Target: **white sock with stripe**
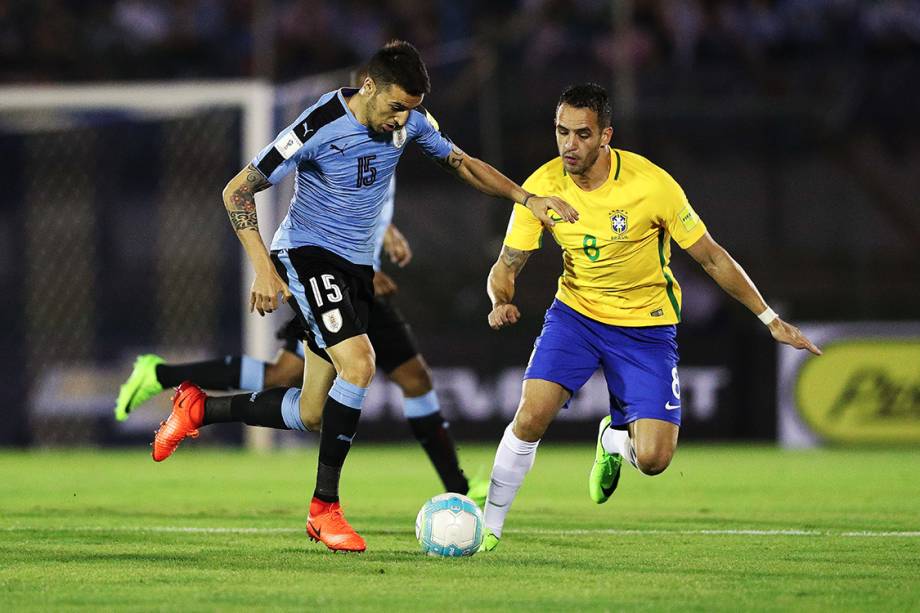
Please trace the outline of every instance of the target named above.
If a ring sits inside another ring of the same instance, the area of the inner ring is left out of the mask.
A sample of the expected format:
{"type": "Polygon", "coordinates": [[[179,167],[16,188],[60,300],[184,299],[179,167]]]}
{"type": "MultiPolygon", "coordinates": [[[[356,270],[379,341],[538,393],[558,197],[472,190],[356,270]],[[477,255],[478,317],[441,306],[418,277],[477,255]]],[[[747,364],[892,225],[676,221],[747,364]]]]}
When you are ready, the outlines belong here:
{"type": "Polygon", "coordinates": [[[522,441],[513,434],[510,423],[505,432],[497,450],[491,476],[488,498],[485,507],[485,525],[496,537],[501,537],[504,521],[512,503],[527,474],[533,465],[536,451],[539,441],[533,442],[522,441]]]}
{"type": "Polygon", "coordinates": [[[627,430],[617,430],[608,426],[603,433],[601,439],[604,449],[610,454],[619,454],[631,464],[638,469],[635,449],[630,438],[627,430]]]}

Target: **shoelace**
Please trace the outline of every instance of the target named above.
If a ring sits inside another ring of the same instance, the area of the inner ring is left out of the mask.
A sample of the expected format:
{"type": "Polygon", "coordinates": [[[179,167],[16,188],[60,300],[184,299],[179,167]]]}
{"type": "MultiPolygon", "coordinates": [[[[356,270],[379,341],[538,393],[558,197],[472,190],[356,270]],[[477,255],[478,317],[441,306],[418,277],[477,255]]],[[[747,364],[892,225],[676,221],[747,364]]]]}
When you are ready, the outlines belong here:
{"type": "Polygon", "coordinates": [[[339,507],[328,512],[329,518],[327,521],[334,529],[345,529],[353,531],[344,516],[343,510],[339,507]]]}

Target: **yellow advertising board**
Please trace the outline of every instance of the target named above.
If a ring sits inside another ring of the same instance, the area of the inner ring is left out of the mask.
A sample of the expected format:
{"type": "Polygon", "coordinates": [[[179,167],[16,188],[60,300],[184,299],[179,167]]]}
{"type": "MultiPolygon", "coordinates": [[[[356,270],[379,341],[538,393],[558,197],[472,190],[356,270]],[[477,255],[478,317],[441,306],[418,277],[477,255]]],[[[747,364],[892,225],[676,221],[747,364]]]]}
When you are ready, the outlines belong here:
{"type": "Polygon", "coordinates": [[[852,443],[903,444],[920,443],[920,331],[910,324],[834,324],[824,326],[810,325],[806,333],[822,347],[824,355],[819,357],[790,353],[786,348],[781,352],[779,374],[779,435],[782,443],[793,446],[805,446],[822,442],[845,444],[852,443]]]}

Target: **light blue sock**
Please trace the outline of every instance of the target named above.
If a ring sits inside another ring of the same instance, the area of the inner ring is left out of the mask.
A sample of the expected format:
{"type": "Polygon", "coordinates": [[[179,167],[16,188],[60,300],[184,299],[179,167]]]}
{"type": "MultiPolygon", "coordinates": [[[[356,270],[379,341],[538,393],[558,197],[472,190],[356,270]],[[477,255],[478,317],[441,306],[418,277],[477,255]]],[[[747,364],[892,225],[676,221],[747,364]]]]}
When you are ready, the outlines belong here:
{"type": "Polygon", "coordinates": [[[404,398],[404,404],[403,408],[405,417],[409,419],[425,417],[439,412],[439,402],[435,390],[432,390],[420,396],[412,398],[404,398]]]}
{"type": "Polygon", "coordinates": [[[329,397],[342,404],[356,410],[361,410],[363,402],[368,392],[368,388],[365,388],[352,384],[337,376],[329,393],[329,397]]]}
{"type": "Polygon", "coordinates": [[[301,388],[289,388],[282,399],[282,417],[286,426],[292,430],[297,430],[305,432],[310,431],[302,422],[300,414],[300,407],[299,403],[301,395],[301,388]]]}
{"type": "Polygon", "coordinates": [[[263,389],[264,385],[265,363],[244,354],[241,358],[240,371],[240,378],[238,390],[259,391],[263,389]]]}

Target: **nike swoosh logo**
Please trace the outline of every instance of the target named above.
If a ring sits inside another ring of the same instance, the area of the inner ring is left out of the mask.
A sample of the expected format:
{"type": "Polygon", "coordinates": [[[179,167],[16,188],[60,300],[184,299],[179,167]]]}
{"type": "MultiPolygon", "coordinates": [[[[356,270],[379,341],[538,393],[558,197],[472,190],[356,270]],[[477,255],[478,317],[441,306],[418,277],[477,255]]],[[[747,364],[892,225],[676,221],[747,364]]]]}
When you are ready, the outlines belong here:
{"type": "Polygon", "coordinates": [[[602,491],[605,496],[608,497],[616,490],[620,476],[620,471],[618,470],[616,475],[610,487],[606,488],[602,487],[602,491]]]}
{"type": "Polygon", "coordinates": [[[317,528],[310,521],[309,523],[310,526],[315,533],[317,540],[320,540],[328,545],[336,545],[347,540],[349,537],[349,535],[339,535],[327,536],[325,540],[322,540],[321,531],[321,530],[317,528]]]}
{"type": "Polygon", "coordinates": [[[676,410],[681,408],[679,404],[677,405],[673,405],[669,402],[667,402],[665,406],[665,409],[670,411],[672,410],[676,410]]]}
{"type": "Polygon", "coordinates": [[[561,217],[555,217],[551,215],[549,217],[552,221],[556,222],[563,221],[563,218],[561,217]]]}

